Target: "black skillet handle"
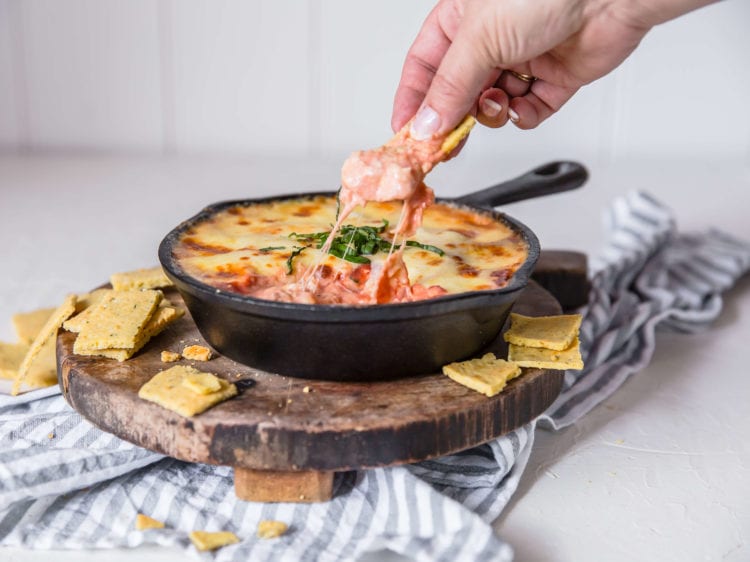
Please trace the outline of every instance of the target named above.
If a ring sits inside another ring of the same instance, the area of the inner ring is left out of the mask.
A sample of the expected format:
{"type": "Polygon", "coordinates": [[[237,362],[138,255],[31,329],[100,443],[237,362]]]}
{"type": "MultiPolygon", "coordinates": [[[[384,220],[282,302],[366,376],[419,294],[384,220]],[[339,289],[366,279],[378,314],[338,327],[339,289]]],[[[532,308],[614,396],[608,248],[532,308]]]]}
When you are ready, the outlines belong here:
{"type": "Polygon", "coordinates": [[[558,161],[542,165],[514,179],[456,198],[455,202],[472,206],[489,207],[494,207],[518,201],[575,189],[584,184],[588,178],[588,172],[584,166],[576,162],[568,161],[558,161]]]}

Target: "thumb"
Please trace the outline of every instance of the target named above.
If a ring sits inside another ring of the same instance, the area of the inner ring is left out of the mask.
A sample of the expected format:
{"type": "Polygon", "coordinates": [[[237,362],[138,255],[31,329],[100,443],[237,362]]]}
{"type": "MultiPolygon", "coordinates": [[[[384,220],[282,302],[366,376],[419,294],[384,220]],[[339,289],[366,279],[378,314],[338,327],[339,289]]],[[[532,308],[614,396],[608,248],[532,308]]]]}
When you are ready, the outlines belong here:
{"type": "Polygon", "coordinates": [[[473,25],[471,20],[464,19],[453,41],[442,60],[421,106],[412,122],[411,131],[412,136],[420,140],[452,130],[467,114],[472,112],[479,96],[485,87],[490,76],[497,73],[496,66],[489,56],[486,46],[491,43],[486,26],[473,25]]]}

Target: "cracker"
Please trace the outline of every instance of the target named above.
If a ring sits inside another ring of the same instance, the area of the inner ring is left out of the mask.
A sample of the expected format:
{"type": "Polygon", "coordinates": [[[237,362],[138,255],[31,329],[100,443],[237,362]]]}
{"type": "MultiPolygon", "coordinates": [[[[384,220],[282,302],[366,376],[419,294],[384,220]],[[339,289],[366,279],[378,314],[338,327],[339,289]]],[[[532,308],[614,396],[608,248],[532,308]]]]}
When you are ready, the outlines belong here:
{"type": "Polygon", "coordinates": [[[256,533],[259,538],[268,539],[276,538],[285,534],[288,529],[288,525],[282,521],[270,520],[263,520],[259,522],[256,533]]]}
{"type": "Polygon", "coordinates": [[[138,394],[140,398],[151,401],[184,417],[188,417],[198,414],[227,399],[237,395],[237,389],[235,385],[213,375],[219,383],[220,390],[206,394],[199,394],[183,385],[183,381],[191,375],[202,373],[191,366],[178,365],[157,374],[141,387],[138,394]]]}
{"type": "Polygon", "coordinates": [[[461,362],[456,362],[443,366],[443,373],[456,382],[476,391],[484,394],[489,397],[496,395],[505,387],[508,381],[518,376],[522,372],[519,366],[502,359],[497,359],[494,354],[489,353],[479,358],[461,362]]]}
{"type": "Polygon", "coordinates": [[[220,379],[214,375],[209,373],[188,373],[182,381],[182,386],[198,394],[205,395],[211,394],[220,391],[222,387],[220,383],[220,379]]]}
{"type": "Polygon", "coordinates": [[[112,289],[100,288],[87,293],[85,293],[78,295],[76,306],[76,312],[80,312],[97,304],[105,296],[113,291],[112,289]]]}
{"type": "Polygon", "coordinates": [[[181,355],[178,353],[166,350],[163,350],[160,355],[161,361],[166,363],[179,361],[181,359],[181,355]]]}
{"type": "Polygon", "coordinates": [[[63,323],[63,328],[71,332],[80,333],[84,327],[88,325],[93,314],[96,309],[96,305],[105,297],[115,292],[110,289],[98,289],[91,292],[80,295],[76,307],[77,314],[63,323]]]}
{"type": "Polygon", "coordinates": [[[29,344],[25,343],[10,343],[0,342],[0,378],[9,379],[15,379],[19,368],[29,348],[29,344]]]}
{"type": "Polygon", "coordinates": [[[65,320],[71,316],[75,311],[76,295],[69,295],[60,306],[52,314],[45,323],[30,346],[28,351],[19,368],[11,393],[13,395],[17,395],[28,374],[34,361],[42,351],[46,343],[55,336],[65,320]]]}
{"type": "Polygon", "coordinates": [[[573,341],[569,348],[562,351],[522,346],[518,346],[513,344],[509,344],[508,360],[514,362],[523,367],[548,368],[546,369],[564,370],[573,369],[578,370],[583,369],[584,366],[580,352],[579,340],[577,336],[573,341]]]}
{"type": "Polygon", "coordinates": [[[157,307],[162,297],[160,293],[151,290],[139,291],[114,292],[102,298],[100,302],[95,306],[85,326],[78,335],[74,345],[74,352],[122,348],[129,349],[135,346],[144,329],[157,307]]]}
{"type": "Polygon", "coordinates": [[[504,335],[504,340],[513,345],[550,349],[560,351],[570,348],[573,341],[577,336],[583,318],[580,314],[537,317],[529,317],[518,314],[511,313],[511,325],[504,335]]]}
{"type": "Polygon", "coordinates": [[[159,306],[149,321],[144,328],[140,337],[132,347],[128,348],[114,348],[98,350],[77,349],[74,343],[74,352],[81,355],[90,355],[101,356],[117,360],[121,362],[127,360],[145,346],[151,338],[159,334],[169,325],[184,315],[184,311],[182,309],[169,306],[159,306]]]}
{"type": "Polygon", "coordinates": [[[164,528],[165,524],[162,522],[140,513],[136,515],[135,528],[137,530],[143,530],[164,528]]]}
{"type": "Polygon", "coordinates": [[[27,387],[39,388],[57,385],[56,338],[49,338],[43,346],[38,356],[33,362],[24,381],[27,387]]]}
{"type": "Polygon", "coordinates": [[[199,551],[213,550],[232,544],[240,542],[238,537],[234,533],[226,531],[213,532],[199,531],[194,531],[189,534],[190,540],[199,551]]]}
{"type": "Polygon", "coordinates": [[[20,342],[24,342],[30,344],[36,337],[50,316],[55,312],[56,308],[46,308],[24,313],[19,313],[12,316],[12,322],[20,342]]]}
{"type": "Polygon", "coordinates": [[[198,345],[192,345],[184,348],[182,354],[185,359],[199,361],[207,361],[211,359],[212,353],[210,349],[204,346],[198,345]]]}
{"type": "Polygon", "coordinates": [[[134,290],[153,289],[172,286],[172,282],[167,277],[161,267],[157,266],[152,268],[144,269],[140,269],[133,271],[113,274],[109,279],[115,291],[125,291],[134,290]]]}

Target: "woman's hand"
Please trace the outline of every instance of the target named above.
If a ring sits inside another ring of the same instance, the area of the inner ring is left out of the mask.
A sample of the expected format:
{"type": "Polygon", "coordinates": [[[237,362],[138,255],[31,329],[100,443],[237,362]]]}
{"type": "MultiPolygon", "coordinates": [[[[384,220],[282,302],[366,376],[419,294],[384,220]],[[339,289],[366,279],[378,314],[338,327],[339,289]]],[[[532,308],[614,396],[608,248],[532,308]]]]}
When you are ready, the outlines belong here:
{"type": "Polygon", "coordinates": [[[476,113],[479,122],[491,127],[501,127],[509,118],[521,129],[532,129],[558,110],[582,86],[610,72],[629,55],[652,26],[710,2],[704,0],[440,0],[427,18],[407,55],[394,103],[392,126],[397,131],[417,112],[411,131],[418,139],[451,130],[467,113],[476,113]]]}

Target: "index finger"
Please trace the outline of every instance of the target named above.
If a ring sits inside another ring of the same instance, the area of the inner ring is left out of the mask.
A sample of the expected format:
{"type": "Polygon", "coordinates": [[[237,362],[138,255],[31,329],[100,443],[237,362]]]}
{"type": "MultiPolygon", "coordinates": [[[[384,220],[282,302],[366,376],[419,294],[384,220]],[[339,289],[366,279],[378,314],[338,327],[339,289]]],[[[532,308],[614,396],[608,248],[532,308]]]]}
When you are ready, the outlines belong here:
{"type": "Polygon", "coordinates": [[[408,120],[412,118],[421,104],[439,67],[440,63],[451,44],[451,37],[455,34],[461,14],[449,12],[456,9],[453,3],[444,1],[437,4],[425,20],[414,42],[407,53],[398,87],[395,96],[391,124],[394,131],[400,130],[408,120]]]}

